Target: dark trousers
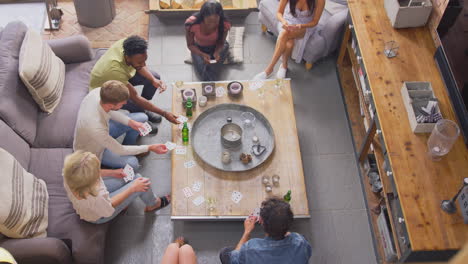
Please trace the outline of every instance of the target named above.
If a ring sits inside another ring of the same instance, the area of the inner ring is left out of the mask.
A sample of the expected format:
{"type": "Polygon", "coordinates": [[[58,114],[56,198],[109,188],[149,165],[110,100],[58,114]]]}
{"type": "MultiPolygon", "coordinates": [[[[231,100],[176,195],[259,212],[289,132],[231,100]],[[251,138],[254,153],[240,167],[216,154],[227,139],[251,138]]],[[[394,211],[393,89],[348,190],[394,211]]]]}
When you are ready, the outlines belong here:
{"type": "Polygon", "coordinates": [[[219,253],[220,260],[222,264],[230,264],[230,258],[231,252],[235,249],[232,247],[223,247],[225,248],[221,249],[220,254],[219,253]]]}
{"type": "MultiPolygon", "coordinates": [[[[199,78],[203,81],[217,81],[221,65],[223,64],[227,56],[229,48],[229,44],[225,40],[224,46],[220,54],[220,61],[214,64],[205,64],[203,57],[197,54],[192,53],[192,62],[196,72],[199,78]]],[[[197,45],[200,51],[209,55],[211,59],[214,59],[214,54],[216,46],[201,46],[197,45]]]]}
{"type": "MultiPolygon", "coordinates": [[[[129,78],[129,83],[133,85],[133,86],[144,85],[141,95],[144,99],[150,100],[152,99],[157,89],[158,88],[154,87],[150,80],[147,79],[141,75],[137,72],[130,80],[129,78]]],[[[121,108],[127,110],[132,113],[139,112],[144,112],[145,110],[141,107],[137,105],[133,102],[130,100],[121,108]]],[[[150,70],[153,76],[159,80],[160,79],[160,75],[154,71],[150,70]]]]}

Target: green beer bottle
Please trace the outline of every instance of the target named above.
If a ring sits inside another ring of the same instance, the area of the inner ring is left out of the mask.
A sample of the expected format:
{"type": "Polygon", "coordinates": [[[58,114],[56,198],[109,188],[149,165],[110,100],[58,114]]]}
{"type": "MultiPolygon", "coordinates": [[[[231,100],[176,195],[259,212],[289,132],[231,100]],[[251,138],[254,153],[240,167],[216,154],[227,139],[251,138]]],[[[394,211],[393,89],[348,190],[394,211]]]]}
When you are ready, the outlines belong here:
{"type": "Polygon", "coordinates": [[[186,102],[186,116],[188,117],[192,117],[193,113],[193,104],[191,98],[188,98],[186,102]]]}
{"type": "Polygon", "coordinates": [[[291,200],[291,190],[287,190],[289,191],[283,196],[284,200],[285,201],[289,203],[291,200]]]}
{"type": "Polygon", "coordinates": [[[187,121],[186,123],[185,121],[182,129],[182,136],[183,144],[186,145],[188,144],[189,140],[189,130],[187,125],[187,121]]]}

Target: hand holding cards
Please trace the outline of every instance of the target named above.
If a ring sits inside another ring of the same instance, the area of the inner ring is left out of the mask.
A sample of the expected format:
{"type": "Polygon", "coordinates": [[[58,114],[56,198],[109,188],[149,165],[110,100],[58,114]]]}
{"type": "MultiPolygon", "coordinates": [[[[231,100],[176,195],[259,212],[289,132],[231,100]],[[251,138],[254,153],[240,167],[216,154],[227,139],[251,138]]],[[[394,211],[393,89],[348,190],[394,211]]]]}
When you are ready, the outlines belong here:
{"type": "Polygon", "coordinates": [[[146,122],[143,124],[143,128],[139,128],[139,130],[142,136],[145,136],[149,134],[152,130],[152,129],[148,122],[146,122]]]}
{"type": "Polygon", "coordinates": [[[128,182],[134,179],[135,174],[133,168],[129,165],[127,164],[124,168],[124,174],[127,175],[123,178],[125,182],[128,182]]]}

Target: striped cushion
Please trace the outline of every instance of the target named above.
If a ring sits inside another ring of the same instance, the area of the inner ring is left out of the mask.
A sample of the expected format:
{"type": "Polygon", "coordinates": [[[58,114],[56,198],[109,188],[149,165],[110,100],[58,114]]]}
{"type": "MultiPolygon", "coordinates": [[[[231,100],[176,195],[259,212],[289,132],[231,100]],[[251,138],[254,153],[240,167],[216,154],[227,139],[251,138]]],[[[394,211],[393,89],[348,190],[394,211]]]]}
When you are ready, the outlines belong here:
{"type": "Polygon", "coordinates": [[[13,156],[4,149],[0,148],[0,168],[2,168],[0,191],[0,233],[8,237],[17,238],[46,237],[46,231],[48,224],[48,194],[45,182],[29,173],[25,170],[13,156]]]}
{"type": "Polygon", "coordinates": [[[27,87],[32,96],[41,109],[48,113],[52,113],[56,106],[59,104],[64,85],[65,75],[65,66],[62,60],[55,55],[47,43],[43,42],[41,35],[33,30],[29,29],[26,34],[21,47],[19,63],[19,74],[23,82],[27,87]]]}

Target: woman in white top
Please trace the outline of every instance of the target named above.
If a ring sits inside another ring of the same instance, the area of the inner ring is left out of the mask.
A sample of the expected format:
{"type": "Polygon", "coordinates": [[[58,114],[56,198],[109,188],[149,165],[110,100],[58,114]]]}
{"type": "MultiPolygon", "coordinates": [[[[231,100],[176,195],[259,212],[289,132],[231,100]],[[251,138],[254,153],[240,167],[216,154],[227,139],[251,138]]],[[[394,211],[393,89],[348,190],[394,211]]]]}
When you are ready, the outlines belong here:
{"type": "Polygon", "coordinates": [[[303,53],[307,42],[309,38],[315,31],[315,27],[318,23],[323,11],[325,4],[325,0],[280,0],[280,2],[277,13],[277,19],[281,22],[281,26],[274,53],[271,61],[264,71],[258,74],[253,78],[256,80],[266,79],[270,77],[276,64],[281,56],[282,58],[282,62],[277,73],[276,78],[285,78],[288,65],[288,61],[291,56],[299,63],[301,62],[303,53]]]}
{"type": "Polygon", "coordinates": [[[123,179],[125,176],[122,169],[116,170],[108,170],[100,169],[101,164],[97,156],[90,152],[76,151],[65,158],[64,166],[63,170],[64,184],[68,197],[72,203],[74,208],[81,219],[93,223],[100,224],[110,221],[129,205],[132,201],[138,197],[146,204],[145,212],[151,211],[165,207],[170,203],[170,196],[156,198],[153,193],[151,188],[149,179],[145,178],[138,174],[136,174],[134,179],[126,183],[123,179]]]}

